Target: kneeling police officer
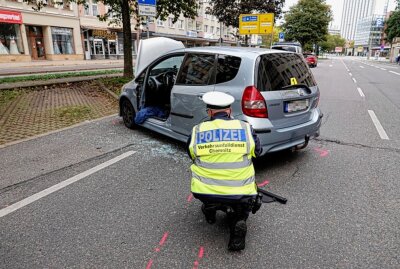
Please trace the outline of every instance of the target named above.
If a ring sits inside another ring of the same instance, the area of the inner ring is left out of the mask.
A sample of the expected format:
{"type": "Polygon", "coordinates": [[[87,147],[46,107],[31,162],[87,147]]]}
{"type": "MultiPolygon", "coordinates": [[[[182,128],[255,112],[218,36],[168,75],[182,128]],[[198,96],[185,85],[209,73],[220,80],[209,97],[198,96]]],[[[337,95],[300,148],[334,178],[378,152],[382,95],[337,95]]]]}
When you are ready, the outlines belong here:
{"type": "Polygon", "coordinates": [[[227,213],[230,230],[230,237],[228,249],[234,251],[243,250],[245,246],[245,238],[247,231],[246,221],[251,211],[255,213],[261,206],[261,199],[257,192],[257,186],[255,180],[255,173],[251,158],[260,156],[262,149],[258,138],[248,123],[231,118],[231,105],[234,101],[233,96],[220,92],[209,92],[203,95],[202,99],[207,105],[207,110],[210,120],[199,124],[194,127],[188,141],[188,152],[193,162],[191,166],[192,177],[191,182],[191,191],[194,197],[198,199],[203,203],[202,210],[208,223],[213,224],[216,220],[216,211],[221,210],[227,213]]]}

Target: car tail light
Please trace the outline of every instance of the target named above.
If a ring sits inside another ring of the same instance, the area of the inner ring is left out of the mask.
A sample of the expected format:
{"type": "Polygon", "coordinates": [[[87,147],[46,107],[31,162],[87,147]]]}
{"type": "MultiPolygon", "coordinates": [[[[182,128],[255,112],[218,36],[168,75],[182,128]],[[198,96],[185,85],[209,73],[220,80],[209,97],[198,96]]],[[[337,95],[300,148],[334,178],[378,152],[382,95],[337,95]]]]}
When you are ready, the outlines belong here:
{"type": "Polygon", "coordinates": [[[267,106],[266,105],[264,97],[260,93],[255,86],[249,86],[245,88],[242,98],[242,110],[245,115],[258,118],[268,118],[267,106]]]}

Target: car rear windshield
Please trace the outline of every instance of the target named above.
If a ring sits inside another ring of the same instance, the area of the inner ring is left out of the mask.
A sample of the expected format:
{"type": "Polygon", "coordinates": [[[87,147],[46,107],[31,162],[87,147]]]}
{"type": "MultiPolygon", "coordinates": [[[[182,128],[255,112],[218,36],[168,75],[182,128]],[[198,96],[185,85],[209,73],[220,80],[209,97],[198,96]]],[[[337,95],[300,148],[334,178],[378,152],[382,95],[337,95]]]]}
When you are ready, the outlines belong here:
{"type": "Polygon", "coordinates": [[[269,54],[265,54],[260,56],[258,60],[258,65],[256,65],[257,70],[256,74],[257,88],[261,91],[277,91],[282,89],[283,87],[291,85],[294,83],[307,85],[309,87],[315,86],[316,83],[312,74],[309,70],[306,64],[300,55],[293,53],[273,53],[269,54]]]}

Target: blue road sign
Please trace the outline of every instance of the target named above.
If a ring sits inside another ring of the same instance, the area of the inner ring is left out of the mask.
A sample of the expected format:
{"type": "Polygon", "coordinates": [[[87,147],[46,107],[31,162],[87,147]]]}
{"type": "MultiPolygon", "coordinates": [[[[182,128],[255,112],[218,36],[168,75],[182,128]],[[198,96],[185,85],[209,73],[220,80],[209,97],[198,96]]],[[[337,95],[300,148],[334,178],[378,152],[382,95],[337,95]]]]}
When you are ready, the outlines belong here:
{"type": "Polygon", "coordinates": [[[258,17],[256,16],[243,16],[242,19],[243,22],[248,22],[257,21],[258,19],[258,17]]]}
{"type": "Polygon", "coordinates": [[[377,18],[376,21],[376,27],[382,27],[384,25],[384,21],[383,18],[377,18]]]}
{"type": "Polygon", "coordinates": [[[138,0],[138,4],[143,5],[150,5],[155,6],[156,4],[156,0],[138,0]]]}
{"type": "Polygon", "coordinates": [[[279,35],[279,39],[284,39],[285,34],[283,33],[285,32],[280,32],[279,35]]]}

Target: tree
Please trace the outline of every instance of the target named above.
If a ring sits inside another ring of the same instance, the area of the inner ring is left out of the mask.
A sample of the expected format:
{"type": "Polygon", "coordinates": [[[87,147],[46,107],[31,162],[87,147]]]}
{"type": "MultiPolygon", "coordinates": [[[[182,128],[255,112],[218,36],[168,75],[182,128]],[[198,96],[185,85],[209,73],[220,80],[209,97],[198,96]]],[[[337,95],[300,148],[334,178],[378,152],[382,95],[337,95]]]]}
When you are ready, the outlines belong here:
{"type": "Polygon", "coordinates": [[[294,6],[292,6],[284,18],[286,22],[282,25],[285,32],[287,40],[294,40],[299,42],[304,47],[307,43],[316,44],[325,40],[328,33],[328,27],[329,23],[332,19],[332,13],[329,5],[325,4],[325,0],[301,0],[294,6]]]}
{"type": "MultiPolygon", "coordinates": [[[[239,18],[240,14],[268,13],[275,13],[275,20],[281,17],[283,5],[286,0],[238,0],[234,1],[230,0],[211,0],[210,2],[211,6],[207,9],[207,13],[213,15],[221,22],[228,26],[231,26],[235,28],[239,28],[239,18]]],[[[246,39],[246,45],[247,43],[247,37],[246,39]]]]}
{"type": "MultiPolygon", "coordinates": [[[[132,48],[132,42],[131,21],[132,19],[136,21],[136,30],[138,30],[141,19],[138,14],[138,7],[137,0],[100,0],[98,1],[109,7],[108,12],[102,16],[98,16],[100,20],[105,21],[109,19],[112,13],[112,19],[108,22],[111,24],[120,25],[122,24],[123,33],[124,63],[124,77],[131,78],[133,77],[132,48]]],[[[195,0],[157,0],[157,18],[165,19],[170,14],[174,16],[173,20],[175,23],[182,12],[185,17],[194,18],[197,14],[197,10],[198,6],[195,0]]],[[[47,0],[24,0],[27,4],[32,4],[35,11],[40,11],[43,7],[47,6],[47,0]]],[[[55,4],[74,2],[79,5],[87,5],[86,0],[61,0],[54,2],[55,4]]]]}
{"type": "MultiPolygon", "coordinates": [[[[395,11],[394,11],[386,22],[385,33],[387,36],[386,40],[387,39],[389,43],[392,43],[394,38],[399,37],[400,37],[400,10],[398,9],[395,11]]],[[[398,2],[400,6],[400,0],[398,2]]]]}
{"type": "Polygon", "coordinates": [[[271,44],[279,41],[279,33],[283,31],[281,27],[279,26],[274,26],[273,29],[273,38],[271,42],[271,35],[262,35],[262,44],[269,48],[271,44]]]}
{"type": "Polygon", "coordinates": [[[323,41],[319,44],[322,50],[325,51],[329,52],[334,51],[335,47],[344,47],[346,43],[346,40],[340,36],[338,35],[334,35],[328,34],[326,40],[327,41],[323,41]]]}

